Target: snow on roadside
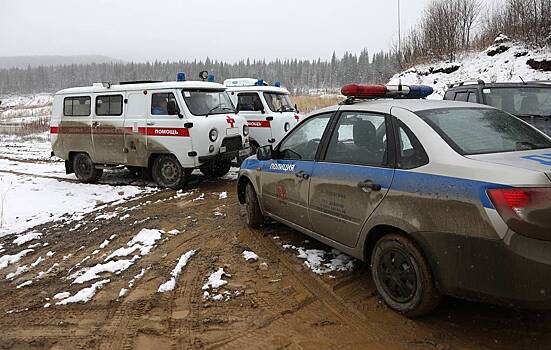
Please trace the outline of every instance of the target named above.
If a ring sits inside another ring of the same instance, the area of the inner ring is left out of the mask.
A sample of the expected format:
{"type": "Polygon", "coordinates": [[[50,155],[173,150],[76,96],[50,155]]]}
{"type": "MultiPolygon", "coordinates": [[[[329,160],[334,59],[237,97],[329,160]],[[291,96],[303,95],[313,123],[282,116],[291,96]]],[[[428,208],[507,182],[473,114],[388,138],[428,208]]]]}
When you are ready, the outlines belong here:
{"type": "Polygon", "coordinates": [[[145,272],[152,268],[149,266],[146,268],[142,268],[141,272],[139,273],[130,280],[128,284],[128,288],[121,288],[120,292],[119,293],[119,298],[120,298],[126,295],[130,289],[132,289],[135,283],[141,279],[145,274],[145,272]]]}
{"type": "Polygon", "coordinates": [[[223,277],[231,277],[231,275],[225,272],[223,268],[219,268],[218,270],[214,272],[209,276],[207,281],[202,288],[203,292],[203,300],[206,301],[210,300],[213,301],[228,301],[232,298],[242,295],[242,291],[237,290],[231,291],[227,290],[223,291],[219,289],[228,283],[223,277]]]}
{"type": "Polygon", "coordinates": [[[82,289],[74,295],[66,298],[55,304],[58,305],[64,305],[72,303],[77,303],[81,302],[85,303],[91,300],[98,290],[102,288],[106,284],[111,281],[108,279],[104,279],[93,284],[89,287],[82,289]]]}
{"type": "Polygon", "coordinates": [[[244,250],[242,254],[243,258],[247,261],[257,261],[259,257],[258,256],[257,254],[251,251],[244,250]]]}
{"type": "Polygon", "coordinates": [[[150,251],[154,248],[157,240],[161,239],[161,235],[165,232],[161,230],[151,229],[142,229],[139,233],[130,240],[127,244],[128,247],[121,247],[110,254],[104,261],[107,261],[116,257],[125,257],[139,250],[141,255],[148,255],[150,251]]]}
{"type": "Polygon", "coordinates": [[[118,274],[124,271],[130,267],[140,257],[135,255],[132,259],[128,260],[124,260],[110,261],[106,263],[101,264],[101,263],[89,268],[85,268],[77,272],[70,276],[71,279],[74,279],[72,283],[75,284],[80,284],[96,279],[101,278],[101,274],[106,273],[113,273],[118,274]]]}
{"type": "Polygon", "coordinates": [[[42,233],[36,232],[31,232],[26,234],[18,236],[13,242],[13,243],[18,245],[19,246],[20,246],[28,242],[38,239],[42,236],[42,233]]]}
{"type": "Polygon", "coordinates": [[[26,249],[24,250],[19,252],[19,253],[12,255],[8,255],[0,256],[0,271],[8,266],[17,262],[23,257],[27,255],[29,253],[35,251],[32,249],[26,249]]]}
{"type": "Polygon", "coordinates": [[[163,293],[171,291],[175,288],[177,280],[183,269],[187,264],[190,258],[196,254],[196,250],[190,250],[182,255],[179,260],[175,267],[171,272],[171,278],[166,282],[159,286],[158,292],[163,293]]]}
{"type": "Polygon", "coordinates": [[[335,249],[328,251],[317,249],[307,249],[303,247],[298,247],[288,244],[282,245],[283,249],[292,249],[297,251],[298,253],[297,257],[304,260],[304,264],[312,271],[317,274],[321,275],[333,272],[353,271],[355,264],[355,260],[354,258],[335,249]]]}

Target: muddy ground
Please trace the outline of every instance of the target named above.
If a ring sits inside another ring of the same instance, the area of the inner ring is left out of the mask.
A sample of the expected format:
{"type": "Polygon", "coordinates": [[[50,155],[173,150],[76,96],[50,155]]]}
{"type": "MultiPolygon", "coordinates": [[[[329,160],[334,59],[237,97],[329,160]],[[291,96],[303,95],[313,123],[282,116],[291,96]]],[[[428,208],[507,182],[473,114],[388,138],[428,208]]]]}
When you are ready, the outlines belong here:
{"type": "MultiPolygon", "coordinates": [[[[388,309],[377,295],[366,264],[356,261],[353,271],[328,273],[320,276],[312,272],[297,255],[295,250],[282,248],[286,244],[329,250],[331,249],[283,226],[273,223],[260,230],[245,228],[237,201],[234,181],[209,181],[198,179],[191,186],[192,193],[176,196],[174,191],[160,191],[114,206],[104,206],[75,223],[52,223],[34,229],[43,233],[42,245],[18,263],[28,265],[49,251],[56,252],[38,267],[11,280],[6,280],[3,275],[14,271],[16,264],[2,270],[0,281],[0,349],[336,349],[551,349],[551,313],[519,311],[449,298],[445,299],[432,316],[414,320],[407,319],[388,309]],[[115,248],[124,246],[142,228],[182,231],[176,235],[165,234],[155,248],[122,273],[105,275],[111,280],[89,302],[58,306],[52,296],[61,292],[75,293],[83,287],[74,285],[68,277],[76,265],[92,266],[103,261],[115,248]],[[228,301],[204,300],[202,287],[209,275],[221,267],[230,275],[223,290],[233,294],[228,301]],[[180,256],[193,248],[198,251],[183,269],[173,292],[157,293],[159,286],[166,281],[180,256]],[[130,288],[128,294],[119,298],[120,288],[128,288],[128,282],[144,268],[148,268],[143,277],[130,288]],[[245,250],[254,251],[259,257],[258,261],[246,262],[241,254],[245,250]],[[50,272],[36,279],[28,286],[15,288],[49,267],[53,267],[50,272]],[[115,233],[108,247],[93,255],[93,251],[115,233]],[[220,199],[219,192],[228,191],[228,197],[220,199]],[[204,199],[192,200],[204,194],[204,199]]],[[[12,243],[13,237],[0,238],[6,254],[13,254],[23,249],[12,243]]]]}

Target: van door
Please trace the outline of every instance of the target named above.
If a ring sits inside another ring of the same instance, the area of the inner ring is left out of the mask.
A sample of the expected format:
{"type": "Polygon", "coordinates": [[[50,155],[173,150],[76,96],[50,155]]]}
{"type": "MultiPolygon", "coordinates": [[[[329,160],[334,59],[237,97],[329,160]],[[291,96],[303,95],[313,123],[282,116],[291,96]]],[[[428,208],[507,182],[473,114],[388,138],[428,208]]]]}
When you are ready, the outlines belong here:
{"type": "Polygon", "coordinates": [[[147,167],[148,158],[147,143],[146,128],[147,116],[149,112],[149,95],[145,94],[141,91],[130,91],[125,94],[127,99],[124,123],[125,137],[124,135],[125,150],[127,153],[127,164],[132,166],[147,167]]]}
{"type": "Polygon", "coordinates": [[[107,164],[122,164],[126,163],[126,154],[124,151],[124,130],[123,101],[124,97],[122,93],[108,94],[96,95],[94,103],[95,107],[95,112],[92,119],[92,136],[96,159],[96,163],[107,164]]]}
{"type": "Polygon", "coordinates": [[[271,126],[273,117],[270,117],[267,113],[266,107],[257,92],[243,92],[237,94],[237,104],[240,116],[242,116],[246,118],[250,131],[250,137],[261,146],[271,144],[270,140],[273,139],[271,126]]]}
{"type": "Polygon", "coordinates": [[[58,128],[52,128],[52,133],[58,133],[58,143],[60,139],[63,146],[64,154],[68,157],[71,152],[82,152],[87,153],[95,162],[95,156],[91,133],[92,118],[91,107],[92,100],[90,96],[68,96],[63,98],[63,115],[59,124],[58,128]]]}

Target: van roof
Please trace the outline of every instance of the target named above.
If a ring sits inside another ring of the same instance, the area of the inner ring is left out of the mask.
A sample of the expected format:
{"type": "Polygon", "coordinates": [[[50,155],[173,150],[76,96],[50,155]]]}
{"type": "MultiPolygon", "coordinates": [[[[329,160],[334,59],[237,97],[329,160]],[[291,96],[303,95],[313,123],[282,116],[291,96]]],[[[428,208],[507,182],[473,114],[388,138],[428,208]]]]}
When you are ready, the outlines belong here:
{"type": "Polygon", "coordinates": [[[91,86],[69,88],[58,91],[56,95],[76,94],[99,93],[130,91],[136,91],[153,89],[197,89],[220,90],[226,90],[225,86],[218,83],[199,81],[184,81],[180,82],[176,81],[171,81],[169,82],[141,83],[137,84],[125,84],[121,85],[117,84],[110,85],[110,87],[106,87],[101,83],[95,83],[91,86]]]}
{"type": "Polygon", "coordinates": [[[229,92],[246,91],[253,91],[270,92],[277,93],[290,94],[288,90],[284,88],[273,86],[238,86],[234,87],[227,87],[227,91],[229,92]]]}

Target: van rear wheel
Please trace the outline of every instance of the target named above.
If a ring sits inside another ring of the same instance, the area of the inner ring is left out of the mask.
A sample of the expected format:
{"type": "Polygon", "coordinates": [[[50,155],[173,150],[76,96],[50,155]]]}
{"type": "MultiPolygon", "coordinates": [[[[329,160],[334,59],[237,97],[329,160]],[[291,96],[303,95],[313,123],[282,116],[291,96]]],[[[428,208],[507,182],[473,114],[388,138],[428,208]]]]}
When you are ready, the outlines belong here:
{"type": "Polygon", "coordinates": [[[79,153],[73,156],[73,169],[78,180],[85,183],[95,183],[101,178],[103,171],[102,169],[96,169],[94,163],[87,153],[79,153]]]}
{"type": "Polygon", "coordinates": [[[201,172],[206,176],[212,178],[218,178],[226,175],[229,171],[231,167],[231,160],[226,160],[214,161],[203,164],[200,168],[201,172]]]}
{"type": "Polygon", "coordinates": [[[173,189],[177,190],[183,187],[187,181],[186,173],[175,156],[171,155],[162,155],[155,158],[152,169],[152,175],[153,179],[160,187],[173,189]]]}
{"type": "Polygon", "coordinates": [[[436,288],[432,272],[428,263],[413,241],[399,234],[390,234],[384,236],[376,243],[371,261],[371,270],[374,282],[379,293],[388,306],[408,317],[415,317],[424,315],[431,312],[439,303],[441,295],[436,288]]]}

